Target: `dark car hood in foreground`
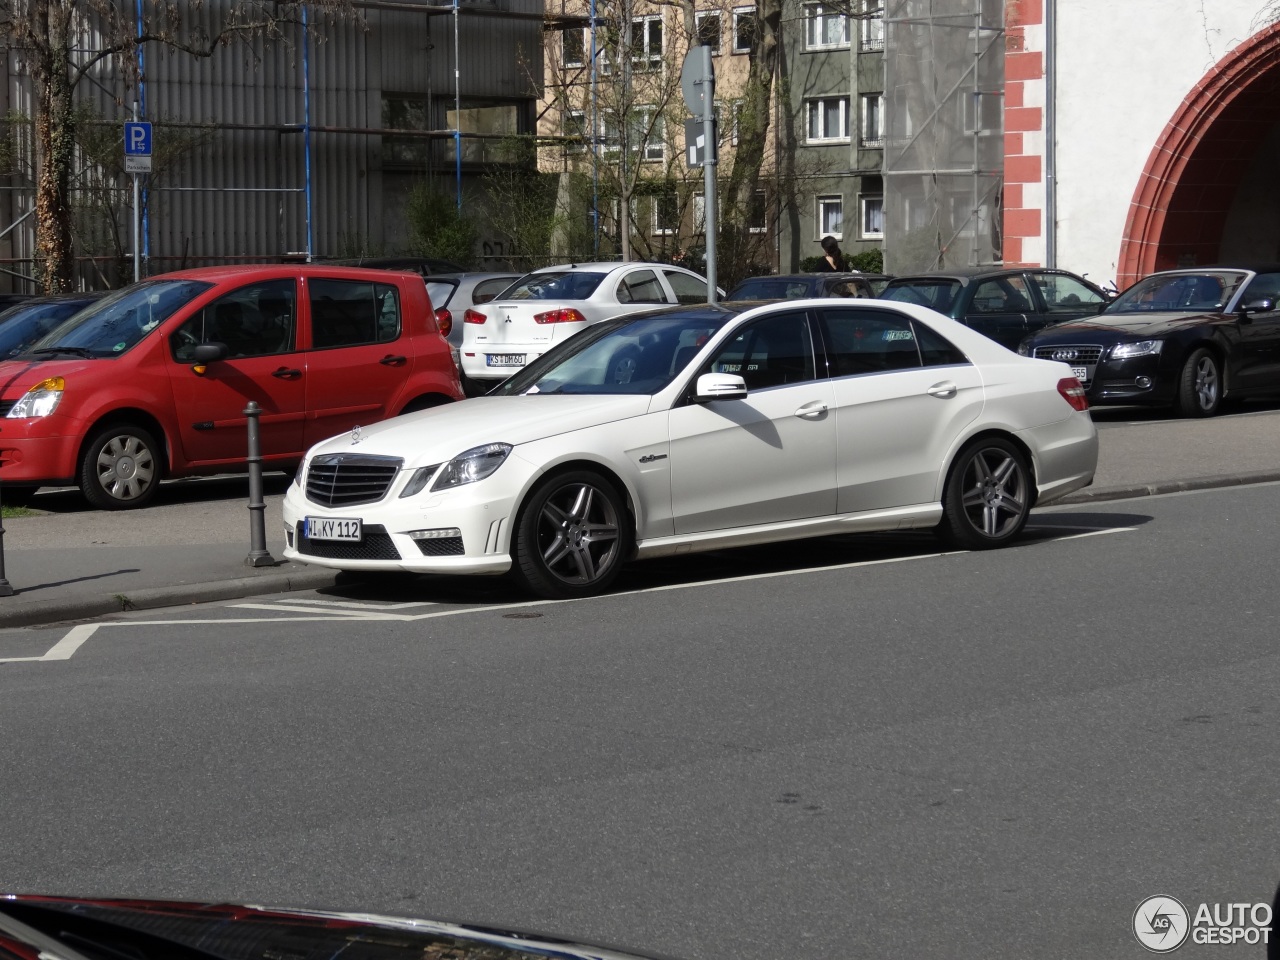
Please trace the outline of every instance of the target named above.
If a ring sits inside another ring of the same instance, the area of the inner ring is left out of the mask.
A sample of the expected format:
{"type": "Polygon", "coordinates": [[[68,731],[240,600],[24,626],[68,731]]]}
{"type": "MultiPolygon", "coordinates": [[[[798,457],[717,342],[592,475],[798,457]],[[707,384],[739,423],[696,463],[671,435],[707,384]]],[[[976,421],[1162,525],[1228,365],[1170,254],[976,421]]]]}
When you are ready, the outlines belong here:
{"type": "Polygon", "coordinates": [[[34,960],[43,952],[67,960],[237,960],[257,958],[288,958],[292,960],[322,960],[340,956],[345,960],[432,960],[521,960],[546,957],[609,960],[653,960],[629,953],[560,939],[450,923],[361,914],[287,910],[238,905],[136,900],[84,900],[54,897],[0,896],[0,958],[34,960]]]}
{"type": "Polygon", "coordinates": [[[1138,339],[1153,338],[1168,335],[1184,328],[1214,324],[1228,324],[1237,322],[1235,317],[1216,313],[1153,312],[1155,313],[1107,314],[1051,325],[1036,333],[1033,338],[1037,342],[1050,339],[1060,341],[1066,336],[1088,336],[1109,339],[1131,338],[1138,339]]]}

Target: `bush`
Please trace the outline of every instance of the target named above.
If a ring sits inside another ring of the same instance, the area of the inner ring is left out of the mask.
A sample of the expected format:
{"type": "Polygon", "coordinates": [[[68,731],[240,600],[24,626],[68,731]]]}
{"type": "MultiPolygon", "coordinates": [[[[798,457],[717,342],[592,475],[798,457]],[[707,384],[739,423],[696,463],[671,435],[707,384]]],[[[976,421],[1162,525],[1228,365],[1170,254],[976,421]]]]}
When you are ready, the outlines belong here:
{"type": "Polygon", "coordinates": [[[884,273],[884,259],[882,249],[876,248],[861,252],[846,258],[847,262],[851,269],[867,273],[884,273]]]}
{"type": "Polygon", "coordinates": [[[459,209],[453,196],[439,193],[424,182],[413,187],[408,203],[407,214],[412,250],[415,255],[447,260],[469,267],[473,260],[477,234],[473,218],[469,218],[459,209]]]}

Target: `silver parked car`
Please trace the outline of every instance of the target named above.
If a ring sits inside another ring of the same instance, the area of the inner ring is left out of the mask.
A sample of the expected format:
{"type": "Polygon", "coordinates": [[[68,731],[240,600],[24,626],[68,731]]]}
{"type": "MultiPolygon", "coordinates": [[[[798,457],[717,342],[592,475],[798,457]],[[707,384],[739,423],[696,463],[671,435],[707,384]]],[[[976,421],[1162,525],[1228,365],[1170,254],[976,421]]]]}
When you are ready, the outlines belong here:
{"type": "MultiPolygon", "coordinates": [[[[434,275],[426,279],[427,290],[440,329],[449,331],[447,337],[461,374],[460,351],[463,339],[463,317],[472,307],[491,301],[521,277],[520,273],[502,272],[459,272],[434,275]]],[[[461,377],[463,388],[469,397],[485,392],[491,384],[473,382],[462,373],[461,377]]]]}

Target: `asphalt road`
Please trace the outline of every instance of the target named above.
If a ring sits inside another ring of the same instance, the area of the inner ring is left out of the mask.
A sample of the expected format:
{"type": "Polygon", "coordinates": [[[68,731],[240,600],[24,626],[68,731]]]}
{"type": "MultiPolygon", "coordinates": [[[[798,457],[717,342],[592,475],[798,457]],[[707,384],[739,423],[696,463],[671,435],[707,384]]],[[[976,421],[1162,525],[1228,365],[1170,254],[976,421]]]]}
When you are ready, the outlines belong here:
{"type": "MultiPolygon", "coordinates": [[[[1129,928],[1137,903],[1159,892],[1189,903],[1269,901],[1280,873],[1275,844],[1280,788],[1275,521],[1280,485],[1267,485],[1038,512],[1025,544],[989,554],[942,554],[928,536],[844,538],[633,568],[612,596],[571,603],[529,604],[492,581],[391,581],[378,591],[278,597],[84,625],[0,632],[0,657],[38,655],[59,643],[68,660],[0,665],[0,889],[58,893],[224,899],[447,917],[555,932],[698,960],[852,957],[1144,957],[1129,928]]],[[[1177,956],[1261,956],[1260,948],[1187,946],[1177,956]]]]}

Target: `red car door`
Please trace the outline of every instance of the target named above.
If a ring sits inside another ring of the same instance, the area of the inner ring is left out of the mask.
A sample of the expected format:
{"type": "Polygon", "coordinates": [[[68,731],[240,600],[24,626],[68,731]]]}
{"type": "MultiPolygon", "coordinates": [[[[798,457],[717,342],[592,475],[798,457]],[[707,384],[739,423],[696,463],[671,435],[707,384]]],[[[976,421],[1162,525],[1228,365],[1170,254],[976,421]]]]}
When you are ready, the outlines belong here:
{"type": "Polygon", "coordinates": [[[307,352],[307,416],[304,428],[305,446],[390,416],[415,366],[414,341],[406,324],[400,286],[394,282],[320,278],[306,279],[311,349],[307,352]]]}
{"type": "Polygon", "coordinates": [[[303,451],[303,422],[305,391],[305,355],[298,350],[296,280],[279,278],[260,281],[231,291],[177,323],[168,335],[167,352],[182,458],[193,464],[220,462],[242,464],[247,454],[247,418],[244,413],[248,401],[256,401],[261,409],[260,436],[263,457],[281,459],[298,458],[303,451]],[[226,344],[227,357],[198,367],[194,362],[194,348],[203,343],[226,344]]]}

